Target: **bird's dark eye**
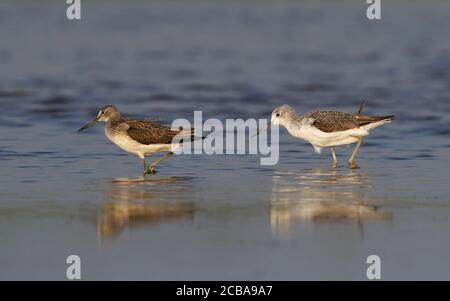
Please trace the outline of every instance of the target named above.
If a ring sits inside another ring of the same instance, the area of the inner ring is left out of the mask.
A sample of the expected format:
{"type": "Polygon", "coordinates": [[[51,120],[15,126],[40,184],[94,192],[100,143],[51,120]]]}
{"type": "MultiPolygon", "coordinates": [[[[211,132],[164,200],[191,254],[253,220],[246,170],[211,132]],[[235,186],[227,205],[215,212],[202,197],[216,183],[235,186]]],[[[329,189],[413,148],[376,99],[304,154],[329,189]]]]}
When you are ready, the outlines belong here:
{"type": "Polygon", "coordinates": [[[276,117],[280,117],[280,113],[276,113],[275,115],[276,117]]]}

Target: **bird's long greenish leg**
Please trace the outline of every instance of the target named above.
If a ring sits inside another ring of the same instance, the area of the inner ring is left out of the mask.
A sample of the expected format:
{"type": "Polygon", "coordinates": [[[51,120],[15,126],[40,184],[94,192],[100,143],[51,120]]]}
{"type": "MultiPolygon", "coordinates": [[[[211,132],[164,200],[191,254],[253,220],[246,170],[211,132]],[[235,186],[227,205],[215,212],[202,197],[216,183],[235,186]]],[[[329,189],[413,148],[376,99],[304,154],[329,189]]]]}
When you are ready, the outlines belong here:
{"type": "Polygon", "coordinates": [[[171,152],[168,152],[168,153],[159,159],[155,161],[150,164],[149,169],[150,173],[153,173],[154,171],[154,167],[158,164],[165,160],[166,159],[170,157],[175,153],[171,152]]]}
{"type": "Polygon", "coordinates": [[[362,137],[358,137],[359,140],[357,144],[350,157],[348,162],[350,166],[351,169],[359,168],[358,167],[354,160],[355,160],[356,155],[362,143],[363,139],[362,137]]]}
{"type": "Polygon", "coordinates": [[[335,152],[335,148],[333,147],[331,147],[331,149],[333,160],[332,164],[333,168],[336,168],[338,164],[337,157],[335,152]]]}
{"type": "Polygon", "coordinates": [[[144,177],[146,175],[147,171],[147,169],[145,159],[141,159],[141,160],[143,167],[143,171],[144,177]]]}

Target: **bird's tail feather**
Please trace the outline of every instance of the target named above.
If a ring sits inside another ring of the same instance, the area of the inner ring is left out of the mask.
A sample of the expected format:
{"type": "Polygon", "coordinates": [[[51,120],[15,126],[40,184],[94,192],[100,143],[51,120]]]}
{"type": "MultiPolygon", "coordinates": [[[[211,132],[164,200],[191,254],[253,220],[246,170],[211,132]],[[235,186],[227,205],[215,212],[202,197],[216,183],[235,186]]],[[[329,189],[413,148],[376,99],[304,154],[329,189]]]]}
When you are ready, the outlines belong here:
{"type": "Polygon", "coordinates": [[[394,118],[396,116],[392,115],[382,116],[370,116],[360,115],[356,115],[355,118],[358,124],[358,126],[362,126],[367,125],[373,123],[377,123],[382,121],[386,122],[384,123],[391,122],[394,118]]]}
{"type": "Polygon", "coordinates": [[[359,120],[358,123],[360,123],[360,127],[361,127],[366,130],[370,130],[387,123],[389,123],[394,119],[394,115],[390,115],[386,116],[372,116],[368,117],[371,119],[367,120],[359,120]]]}
{"type": "Polygon", "coordinates": [[[371,117],[377,121],[383,121],[390,122],[395,119],[395,115],[388,115],[384,116],[377,116],[371,117]]]}

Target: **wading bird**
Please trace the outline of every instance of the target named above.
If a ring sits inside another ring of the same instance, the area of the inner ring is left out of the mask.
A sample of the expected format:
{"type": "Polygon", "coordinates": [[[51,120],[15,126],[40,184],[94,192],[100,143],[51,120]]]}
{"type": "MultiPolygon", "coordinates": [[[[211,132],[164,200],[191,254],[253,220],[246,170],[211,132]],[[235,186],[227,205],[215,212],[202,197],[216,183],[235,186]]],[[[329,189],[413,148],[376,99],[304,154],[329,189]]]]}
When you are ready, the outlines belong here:
{"type": "Polygon", "coordinates": [[[333,168],[336,168],[338,163],[335,150],[335,146],[339,146],[357,143],[348,161],[349,165],[351,169],[359,168],[355,162],[355,158],[365,136],[369,135],[369,131],[377,127],[390,122],[394,119],[394,115],[382,116],[372,116],[362,115],[364,102],[362,102],[357,113],[349,113],[334,111],[316,111],[308,113],[302,116],[298,115],[295,110],[286,104],[273,110],[270,121],[267,128],[276,124],[285,127],[292,136],[299,138],[311,143],[317,153],[321,153],[322,148],[329,147],[333,158],[333,168]]]}
{"type": "Polygon", "coordinates": [[[123,118],[117,108],[111,105],[108,105],[100,109],[96,118],[78,130],[80,132],[100,122],[106,123],[105,128],[105,133],[108,139],[122,149],[130,153],[137,155],[141,160],[143,167],[143,175],[155,173],[155,166],[173,155],[172,141],[176,135],[180,143],[194,140],[194,130],[186,129],[172,130],[170,127],[162,125],[155,121],[134,119],[128,118],[123,118]],[[164,156],[150,164],[147,169],[145,157],[159,152],[167,152],[164,156]]]}

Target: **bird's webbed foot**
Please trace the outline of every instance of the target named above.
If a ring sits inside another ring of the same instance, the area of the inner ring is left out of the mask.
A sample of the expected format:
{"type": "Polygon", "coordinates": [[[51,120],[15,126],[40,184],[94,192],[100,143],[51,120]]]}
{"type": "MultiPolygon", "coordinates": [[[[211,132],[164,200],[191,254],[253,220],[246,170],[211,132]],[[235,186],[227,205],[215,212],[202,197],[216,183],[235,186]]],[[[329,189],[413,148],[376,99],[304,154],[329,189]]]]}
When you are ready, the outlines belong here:
{"type": "Polygon", "coordinates": [[[153,166],[149,166],[147,170],[146,169],[146,174],[155,174],[157,172],[155,168],[153,166]]]}
{"type": "Polygon", "coordinates": [[[360,167],[354,162],[349,162],[349,165],[350,169],[360,169],[360,167]]]}

